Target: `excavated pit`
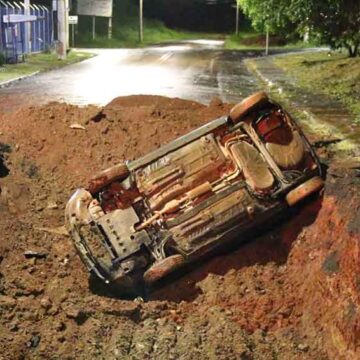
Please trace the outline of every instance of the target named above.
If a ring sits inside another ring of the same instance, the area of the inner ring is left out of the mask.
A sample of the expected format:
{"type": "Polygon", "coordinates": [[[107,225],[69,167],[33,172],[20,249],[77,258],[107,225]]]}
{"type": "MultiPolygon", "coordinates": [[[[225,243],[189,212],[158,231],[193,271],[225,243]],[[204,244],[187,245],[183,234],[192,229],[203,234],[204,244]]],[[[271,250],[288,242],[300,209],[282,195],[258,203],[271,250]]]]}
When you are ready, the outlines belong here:
{"type": "MultiPolygon", "coordinates": [[[[293,210],[290,218],[281,222],[262,235],[196,266],[191,271],[169,279],[163,287],[155,289],[144,299],[126,300],[117,298],[106,289],[89,283],[88,275],[75,252],[70,239],[61,232],[65,204],[75,188],[83,185],[94,172],[126,159],[134,159],[210,120],[228,113],[231,106],[214,100],[208,107],[194,102],[150,96],[134,96],[115,99],[102,109],[92,106],[82,107],[53,103],[39,107],[28,107],[2,116],[0,123],[1,141],[14,151],[6,153],[4,167],[10,171],[1,180],[0,215],[0,359],[44,358],[81,359],[320,359],[354,359],[360,357],[360,277],[359,260],[360,227],[359,212],[360,175],[359,164],[344,161],[336,163],[324,155],[329,165],[324,193],[293,210]]],[[[312,141],[320,140],[313,136],[312,141]]]]}
{"type": "Polygon", "coordinates": [[[6,156],[11,152],[11,148],[10,145],[6,144],[0,142],[0,178],[7,177],[5,176],[9,175],[9,170],[7,166],[6,165],[6,156]]]}

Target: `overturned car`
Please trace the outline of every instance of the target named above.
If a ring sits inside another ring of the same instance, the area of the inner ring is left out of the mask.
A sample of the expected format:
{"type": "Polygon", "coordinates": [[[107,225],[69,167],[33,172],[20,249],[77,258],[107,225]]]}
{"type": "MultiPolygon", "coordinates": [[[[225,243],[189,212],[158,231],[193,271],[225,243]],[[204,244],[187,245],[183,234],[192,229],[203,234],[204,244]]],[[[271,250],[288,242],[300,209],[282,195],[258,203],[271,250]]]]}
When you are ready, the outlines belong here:
{"type": "Polygon", "coordinates": [[[66,207],[66,224],[78,252],[87,269],[105,282],[114,284],[125,292],[133,292],[141,286],[154,283],[185,264],[193,263],[226,243],[244,240],[249,233],[276,219],[288,209],[322,188],[321,168],[316,155],[298,125],[280,105],[269,99],[266,93],[260,92],[249,97],[234,107],[228,116],[221,117],[165,145],[140,159],[111,167],[91,179],[87,188],[78,190],[73,194],[66,207]]]}

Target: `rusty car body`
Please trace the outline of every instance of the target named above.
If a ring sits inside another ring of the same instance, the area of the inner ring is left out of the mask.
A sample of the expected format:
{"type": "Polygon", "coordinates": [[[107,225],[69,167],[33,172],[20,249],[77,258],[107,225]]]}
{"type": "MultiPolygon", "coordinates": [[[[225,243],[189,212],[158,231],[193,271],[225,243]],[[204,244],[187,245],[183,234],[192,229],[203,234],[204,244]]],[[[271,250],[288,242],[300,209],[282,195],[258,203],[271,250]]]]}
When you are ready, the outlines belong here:
{"type": "Polygon", "coordinates": [[[261,92],[249,97],[234,107],[228,116],[221,117],[167,144],[137,160],[113,166],[91,179],[87,188],[77,190],[68,202],[66,209],[66,224],[78,253],[88,270],[107,283],[115,284],[125,291],[131,291],[141,284],[152,284],[184,264],[192,263],[223,244],[241,239],[241,235],[254,228],[260,229],[265,222],[272,221],[280,214],[323,187],[319,160],[298,125],[280,105],[268,98],[267,93],[261,92]]]}

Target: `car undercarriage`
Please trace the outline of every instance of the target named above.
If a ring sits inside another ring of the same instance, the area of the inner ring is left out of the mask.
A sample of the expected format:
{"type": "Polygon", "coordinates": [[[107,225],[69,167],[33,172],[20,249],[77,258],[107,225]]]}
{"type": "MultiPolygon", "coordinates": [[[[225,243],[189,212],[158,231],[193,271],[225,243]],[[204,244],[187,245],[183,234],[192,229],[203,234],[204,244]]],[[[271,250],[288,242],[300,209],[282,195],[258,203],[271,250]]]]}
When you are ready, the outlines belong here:
{"type": "Polygon", "coordinates": [[[277,103],[270,101],[265,93],[258,93],[238,105],[230,114],[213,121],[137,160],[108,169],[93,178],[86,189],[79,189],[67,204],[66,218],[75,246],[88,269],[106,282],[118,283],[124,288],[133,288],[138,282],[153,283],[184,264],[194,262],[205,254],[227,242],[241,238],[242,233],[260,227],[309,195],[321,189],[323,185],[320,165],[310,145],[295,121],[277,103]]]}

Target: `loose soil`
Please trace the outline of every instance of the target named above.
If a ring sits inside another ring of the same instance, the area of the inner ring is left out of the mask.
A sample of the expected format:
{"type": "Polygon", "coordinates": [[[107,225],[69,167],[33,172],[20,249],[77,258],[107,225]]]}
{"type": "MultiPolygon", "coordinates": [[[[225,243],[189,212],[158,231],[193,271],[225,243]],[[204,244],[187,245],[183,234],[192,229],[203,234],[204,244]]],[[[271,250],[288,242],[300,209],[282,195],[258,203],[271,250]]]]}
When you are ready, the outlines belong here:
{"type": "Polygon", "coordinates": [[[121,161],[134,159],[210,120],[228,113],[230,106],[215,99],[207,106],[184,100],[150,96],[130,96],[116,99],[102,109],[92,106],[82,107],[53,103],[39,107],[27,107],[13,113],[3,114],[0,123],[0,163],[0,359],[203,359],[354,359],[360,357],[360,276],[359,261],[360,226],[359,217],[360,165],[349,162],[334,163],[329,158],[325,191],[293,211],[291,218],[260,237],[195,267],[193,271],[174,278],[142,298],[120,299],[104,287],[91,280],[75,252],[69,237],[61,233],[64,208],[70,194],[95,172],[121,161]],[[75,123],[85,128],[76,129],[69,127],[75,123]]]}

